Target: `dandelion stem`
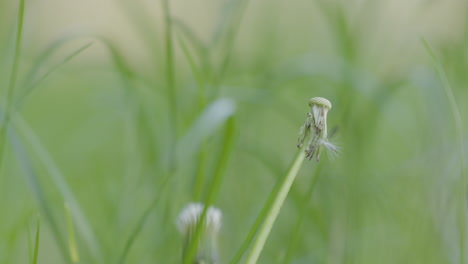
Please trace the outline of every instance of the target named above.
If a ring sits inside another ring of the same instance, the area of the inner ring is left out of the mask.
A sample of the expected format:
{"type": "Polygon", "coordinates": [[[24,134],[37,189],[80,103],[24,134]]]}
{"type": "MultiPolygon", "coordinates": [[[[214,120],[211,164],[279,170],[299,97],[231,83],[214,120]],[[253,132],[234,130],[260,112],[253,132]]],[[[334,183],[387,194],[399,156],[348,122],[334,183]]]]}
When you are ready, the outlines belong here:
{"type": "Polygon", "coordinates": [[[299,237],[301,228],[305,215],[307,208],[308,202],[312,195],[316,185],[318,177],[319,177],[323,163],[318,163],[317,168],[312,178],[310,183],[309,188],[303,198],[303,201],[300,208],[300,214],[290,240],[289,244],[283,263],[286,264],[290,263],[293,255],[296,243],[299,237]]]}
{"type": "Polygon", "coordinates": [[[269,234],[277,217],[284,202],[305,158],[306,154],[302,148],[300,148],[287,174],[283,180],[282,180],[278,194],[272,202],[271,208],[268,212],[265,221],[261,227],[254,243],[251,251],[247,259],[246,264],[255,264],[257,261],[262,251],[269,234]]]}

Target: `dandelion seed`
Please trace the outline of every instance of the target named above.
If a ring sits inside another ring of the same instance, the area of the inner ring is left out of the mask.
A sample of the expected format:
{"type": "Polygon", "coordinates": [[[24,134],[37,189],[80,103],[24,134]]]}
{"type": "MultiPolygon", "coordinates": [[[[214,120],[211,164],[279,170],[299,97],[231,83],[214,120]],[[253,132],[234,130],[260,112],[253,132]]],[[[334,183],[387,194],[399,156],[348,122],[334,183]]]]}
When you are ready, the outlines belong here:
{"type": "Polygon", "coordinates": [[[301,148],[305,140],[310,136],[310,140],[306,149],[307,157],[310,161],[315,155],[317,162],[320,160],[320,156],[324,149],[328,149],[332,154],[338,152],[338,147],[328,141],[327,136],[327,113],[332,107],[331,103],[327,99],[320,97],[314,97],[309,100],[309,105],[311,109],[307,116],[305,123],[301,128],[299,134],[297,147],[301,148]]]}
{"type": "MultiPolygon", "coordinates": [[[[218,263],[217,240],[218,233],[221,227],[222,214],[220,210],[214,207],[209,207],[207,211],[205,222],[202,228],[203,228],[198,244],[197,254],[194,263],[199,264],[213,264],[218,263]]],[[[192,239],[204,209],[204,205],[200,203],[189,203],[180,213],[176,224],[179,231],[183,237],[184,241],[184,255],[185,255],[190,243],[195,242],[192,239]]]]}

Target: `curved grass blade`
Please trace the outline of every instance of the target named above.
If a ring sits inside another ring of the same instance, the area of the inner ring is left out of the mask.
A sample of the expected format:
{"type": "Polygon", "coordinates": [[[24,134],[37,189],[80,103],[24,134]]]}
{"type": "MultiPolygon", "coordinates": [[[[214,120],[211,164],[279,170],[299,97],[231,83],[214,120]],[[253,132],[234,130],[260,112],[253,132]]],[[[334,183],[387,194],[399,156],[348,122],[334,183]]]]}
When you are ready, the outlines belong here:
{"type": "Polygon", "coordinates": [[[236,107],[234,101],[227,99],[219,99],[207,106],[207,107],[185,135],[177,144],[176,149],[178,163],[181,163],[193,157],[202,142],[205,140],[235,113],[236,107]]]}
{"type": "Polygon", "coordinates": [[[13,92],[15,88],[17,80],[21,50],[22,36],[24,18],[25,2],[24,0],[19,1],[18,15],[16,35],[15,45],[14,50],[14,56],[11,74],[10,73],[9,83],[6,89],[5,97],[6,99],[6,104],[3,117],[0,121],[0,171],[2,170],[4,157],[4,153],[6,145],[7,132],[7,128],[10,118],[10,110],[12,103],[13,92]]]}
{"type": "Polygon", "coordinates": [[[50,178],[60,193],[63,198],[69,205],[71,214],[76,222],[77,229],[86,242],[89,251],[95,260],[99,262],[102,261],[101,247],[86,217],[80,207],[64,176],[47,150],[42,144],[40,140],[34,132],[28,125],[25,120],[24,121],[18,113],[15,119],[15,124],[19,129],[35,153],[37,157],[42,163],[46,169],[50,178]]]}
{"type": "Polygon", "coordinates": [[[160,190],[155,198],[144,212],[133,231],[130,235],[125,244],[124,248],[120,257],[117,263],[122,264],[124,264],[132,246],[137,237],[140,233],[147,220],[155,206],[156,206],[162,197],[162,190],[164,189],[170,178],[170,175],[167,175],[161,184],[160,190]]]}
{"type": "Polygon", "coordinates": [[[69,258],[67,250],[65,246],[65,241],[60,232],[56,221],[53,215],[52,209],[49,205],[49,202],[45,196],[43,188],[40,183],[38,176],[35,170],[23,144],[19,138],[15,130],[12,126],[9,126],[8,133],[9,141],[15,154],[16,154],[16,158],[19,162],[23,171],[25,178],[31,189],[35,197],[38,204],[42,209],[50,225],[52,233],[66,263],[68,263],[69,258]]]}
{"type": "Polygon", "coordinates": [[[421,40],[432,60],[432,62],[438,75],[442,82],[442,86],[446,95],[449,104],[457,135],[459,157],[460,163],[460,173],[459,184],[457,186],[458,201],[457,210],[457,219],[459,231],[459,250],[460,256],[459,263],[462,264],[466,263],[466,251],[465,253],[466,245],[466,212],[467,200],[466,202],[467,186],[468,180],[465,174],[465,162],[464,160],[465,156],[463,136],[463,130],[462,117],[459,108],[452,90],[453,90],[443,67],[430,45],[423,37],[421,40]]]}
{"type": "Polygon", "coordinates": [[[33,83],[26,87],[26,89],[20,94],[15,103],[17,108],[19,108],[26,97],[36,88],[48,77],[62,66],[84,51],[88,48],[94,43],[90,42],[89,42],[71,53],[67,56],[59,63],[56,65],[52,67],[45,73],[41,76],[33,83]]]}

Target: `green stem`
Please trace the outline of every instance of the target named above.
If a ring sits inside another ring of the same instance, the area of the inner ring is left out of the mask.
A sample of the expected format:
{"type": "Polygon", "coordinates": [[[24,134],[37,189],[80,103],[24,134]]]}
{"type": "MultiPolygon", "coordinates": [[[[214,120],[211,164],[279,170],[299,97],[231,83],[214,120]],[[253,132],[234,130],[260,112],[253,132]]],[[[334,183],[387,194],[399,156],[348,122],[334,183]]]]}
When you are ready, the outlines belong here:
{"type": "Polygon", "coordinates": [[[302,204],[300,208],[300,214],[298,219],[289,244],[283,263],[286,264],[290,263],[294,252],[295,246],[299,237],[302,224],[306,214],[308,202],[310,199],[316,186],[317,180],[320,174],[323,163],[318,163],[318,166],[312,178],[310,183],[309,188],[304,196],[302,204]]]}
{"type": "Polygon", "coordinates": [[[246,264],[255,264],[257,261],[262,251],[269,234],[278,215],[283,204],[299,170],[307,154],[301,148],[298,153],[295,159],[286,176],[282,181],[280,189],[278,194],[272,202],[272,206],[267,215],[265,221],[259,231],[259,233],[254,243],[251,251],[247,259],[246,264]]]}

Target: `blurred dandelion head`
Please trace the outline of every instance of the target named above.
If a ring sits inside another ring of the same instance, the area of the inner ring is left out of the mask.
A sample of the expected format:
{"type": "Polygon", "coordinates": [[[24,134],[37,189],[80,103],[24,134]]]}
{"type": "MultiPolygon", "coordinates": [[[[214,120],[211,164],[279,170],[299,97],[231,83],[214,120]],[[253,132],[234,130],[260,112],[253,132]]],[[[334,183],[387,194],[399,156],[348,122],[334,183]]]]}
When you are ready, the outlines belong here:
{"type": "Polygon", "coordinates": [[[217,240],[218,233],[221,227],[222,215],[221,211],[217,208],[210,206],[207,210],[204,223],[201,227],[201,234],[198,241],[192,241],[197,227],[199,224],[205,206],[201,203],[190,203],[184,207],[180,213],[176,222],[178,230],[181,234],[184,240],[184,255],[187,248],[190,243],[198,243],[197,255],[194,262],[198,264],[205,263],[218,263],[217,240]]]}

